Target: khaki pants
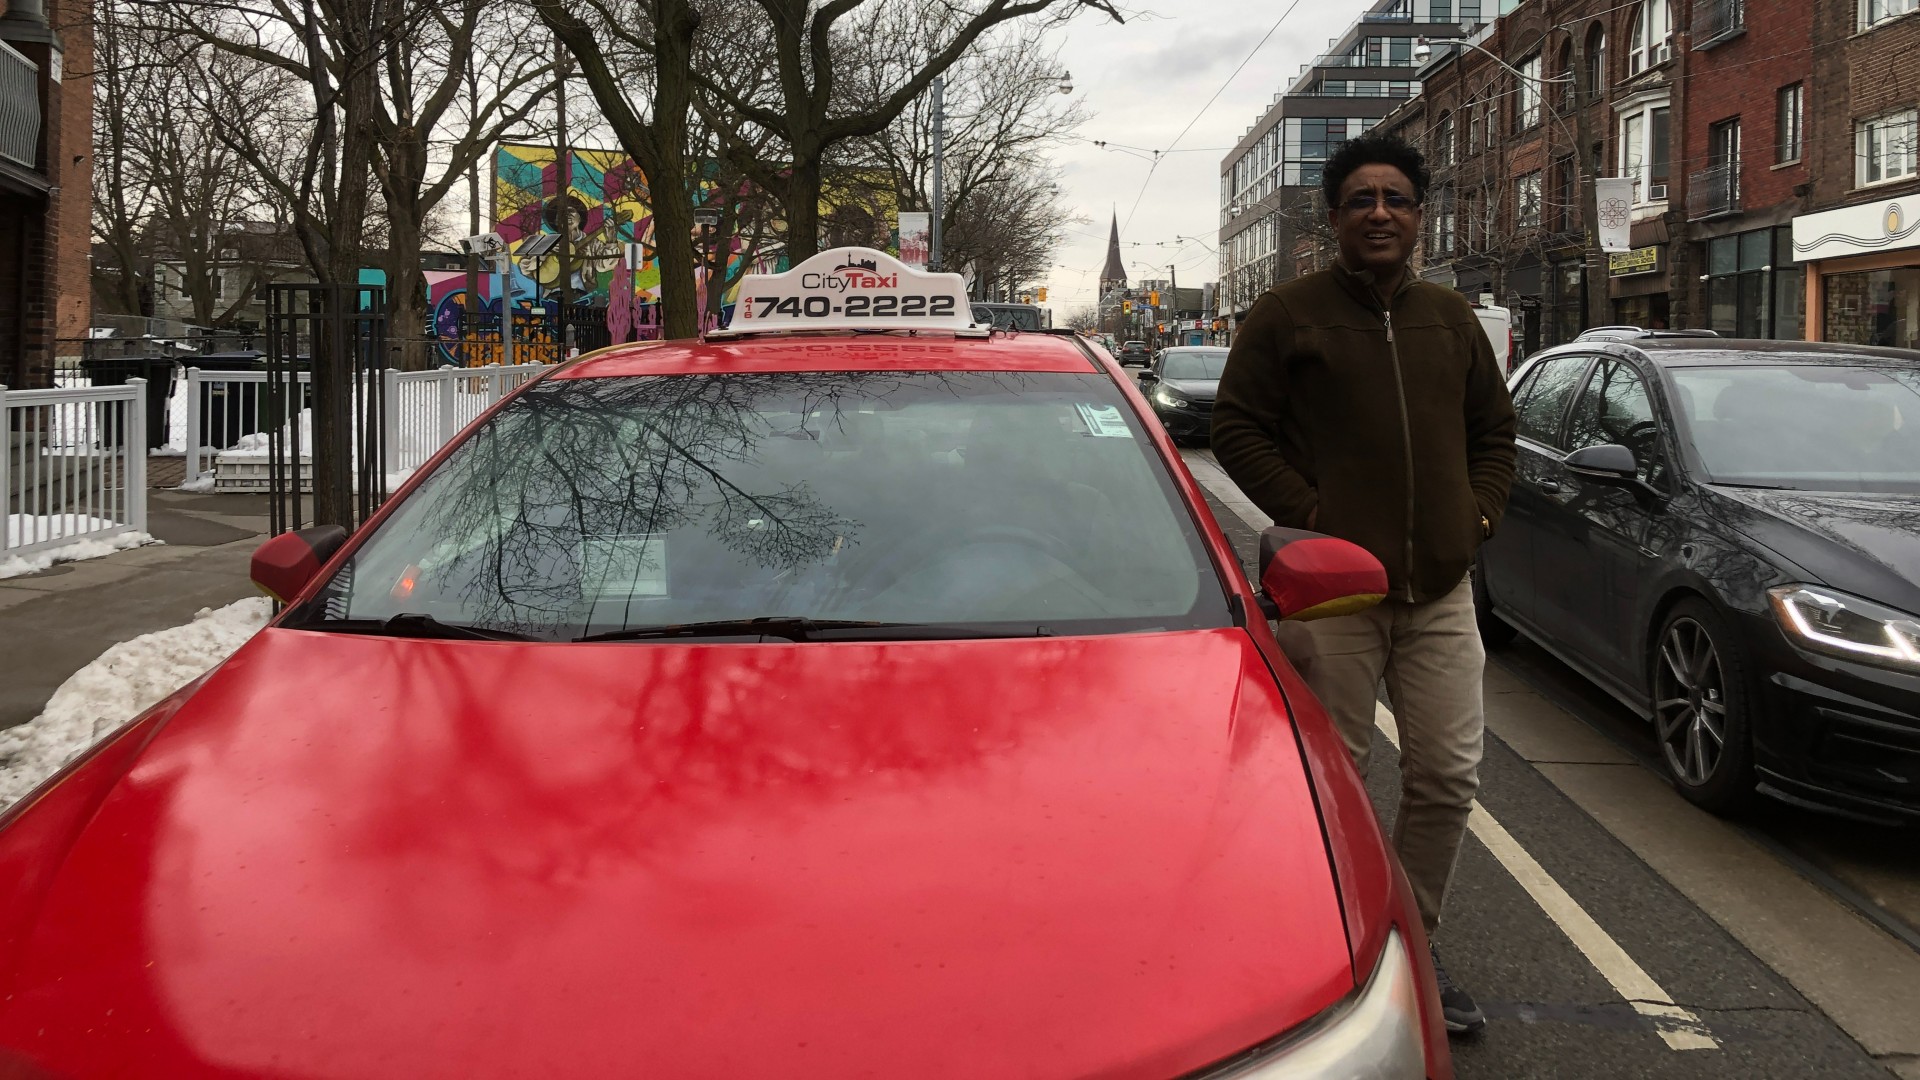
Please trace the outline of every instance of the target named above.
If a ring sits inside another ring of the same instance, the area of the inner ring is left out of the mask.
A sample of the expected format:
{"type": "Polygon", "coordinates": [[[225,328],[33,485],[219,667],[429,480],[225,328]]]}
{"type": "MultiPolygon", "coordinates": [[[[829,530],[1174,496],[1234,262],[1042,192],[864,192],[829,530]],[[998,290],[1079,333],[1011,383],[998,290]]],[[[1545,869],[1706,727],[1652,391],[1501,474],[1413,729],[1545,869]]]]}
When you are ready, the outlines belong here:
{"type": "Polygon", "coordinates": [[[1482,691],[1485,655],[1476,624],[1470,584],[1464,581],[1448,595],[1422,605],[1389,600],[1362,614],[1297,624],[1279,623],[1279,642],[1334,721],[1364,778],[1368,769],[1375,719],[1376,689],[1383,677],[1398,727],[1401,749],[1402,793],[1392,838],[1429,934],[1435,929],[1464,835],[1471,802],[1477,793],[1484,727],[1482,691]]]}

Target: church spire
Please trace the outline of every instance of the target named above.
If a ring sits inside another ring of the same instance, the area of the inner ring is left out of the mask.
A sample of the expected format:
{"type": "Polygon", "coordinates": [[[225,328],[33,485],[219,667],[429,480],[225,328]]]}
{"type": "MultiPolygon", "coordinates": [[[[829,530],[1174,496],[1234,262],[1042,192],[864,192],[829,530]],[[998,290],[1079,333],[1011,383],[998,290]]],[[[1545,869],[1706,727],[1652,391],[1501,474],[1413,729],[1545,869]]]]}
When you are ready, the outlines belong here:
{"type": "Polygon", "coordinates": [[[1125,288],[1126,275],[1121,254],[1116,209],[1112,220],[1108,251],[1104,268],[1099,279],[1103,296],[1111,288],[1125,288]]]}

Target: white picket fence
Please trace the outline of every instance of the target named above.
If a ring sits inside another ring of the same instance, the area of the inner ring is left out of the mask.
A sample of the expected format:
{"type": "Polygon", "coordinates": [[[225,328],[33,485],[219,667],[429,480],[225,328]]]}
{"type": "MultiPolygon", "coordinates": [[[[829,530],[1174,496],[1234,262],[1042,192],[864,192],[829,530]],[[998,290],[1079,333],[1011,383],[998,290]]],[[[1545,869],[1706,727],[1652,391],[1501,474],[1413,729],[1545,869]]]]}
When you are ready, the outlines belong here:
{"type": "MultiPolygon", "coordinates": [[[[418,468],[473,419],[549,365],[532,364],[475,368],[448,367],[411,373],[390,369],[382,371],[385,458],[380,471],[389,475],[418,468]]],[[[286,417],[262,417],[267,398],[267,373],[260,371],[226,372],[188,368],[182,390],[186,395],[184,446],[187,484],[215,475],[217,457],[246,435],[268,432],[270,426],[286,424],[286,417]]],[[[309,373],[296,374],[301,387],[310,384],[309,373]]],[[[300,393],[301,406],[307,405],[307,394],[300,393]]],[[[311,439],[309,424],[302,441],[311,439]]]]}
{"type": "Polygon", "coordinates": [[[125,385],[0,391],[0,508],[4,508],[5,528],[0,531],[0,560],[65,546],[80,540],[97,540],[146,529],[146,467],[147,463],[146,380],[134,378],[125,385]]]}

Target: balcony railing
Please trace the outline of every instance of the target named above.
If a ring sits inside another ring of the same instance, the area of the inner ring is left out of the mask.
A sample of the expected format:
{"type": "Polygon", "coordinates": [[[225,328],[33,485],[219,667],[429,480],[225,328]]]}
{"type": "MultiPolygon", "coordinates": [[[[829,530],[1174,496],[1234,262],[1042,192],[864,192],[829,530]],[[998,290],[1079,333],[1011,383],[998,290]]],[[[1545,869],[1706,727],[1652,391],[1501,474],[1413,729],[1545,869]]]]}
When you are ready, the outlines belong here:
{"type": "Polygon", "coordinates": [[[0,41],[0,157],[29,169],[38,168],[38,147],[42,116],[42,108],[39,92],[38,65],[4,43],[0,41]]]}
{"type": "Polygon", "coordinates": [[[1739,185],[1739,163],[1737,158],[1729,162],[1712,166],[1707,169],[1690,174],[1688,186],[1689,215],[1698,219],[1739,213],[1741,209],[1739,185]]]}
{"type": "Polygon", "coordinates": [[[1696,0],[1693,17],[1692,37],[1695,51],[1707,49],[1745,32],[1745,0],[1696,0]]]}

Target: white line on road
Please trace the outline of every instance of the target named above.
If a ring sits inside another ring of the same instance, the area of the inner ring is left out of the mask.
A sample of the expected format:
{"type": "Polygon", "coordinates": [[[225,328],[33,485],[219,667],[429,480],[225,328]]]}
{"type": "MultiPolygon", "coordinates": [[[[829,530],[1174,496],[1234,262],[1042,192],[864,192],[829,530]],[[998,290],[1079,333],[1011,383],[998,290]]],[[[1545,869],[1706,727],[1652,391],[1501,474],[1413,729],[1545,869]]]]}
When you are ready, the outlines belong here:
{"type": "MultiPolygon", "coordinates": [[[[1719,1049],[1719,1045],[1696,1015],[1677,1004],[1476,799],[1472,804],[1468,827],[1592,965],[1638,1013],[1652,1020],[1660,1036],[1672,1050],[1719,1049]]],[[[1399,741],[1395,719],[1384,704],[1376,705],[1376,725],[1398,749],[1399,741]]]]}
{"type": "MultiPolygon", "coordinates": [[[[1670,1049],[1677,1051],[1721,1048],[1697,1016],[1676,1003],[1476,799],[1472,804],[1469,829],[1601,975],[1640,1014],[1648,1018],[1670,1049]]],[[[1271,524],[1271,519],[1254,507],[1223,472],[1209,452],[1189,451],[1182,455],[1197,481],[1256,531],[1271,524]]],[[[1398,749],[1399,742],[1393,714],[1382,704],[1376,708],[1376,723],[1398,749]]]]}

